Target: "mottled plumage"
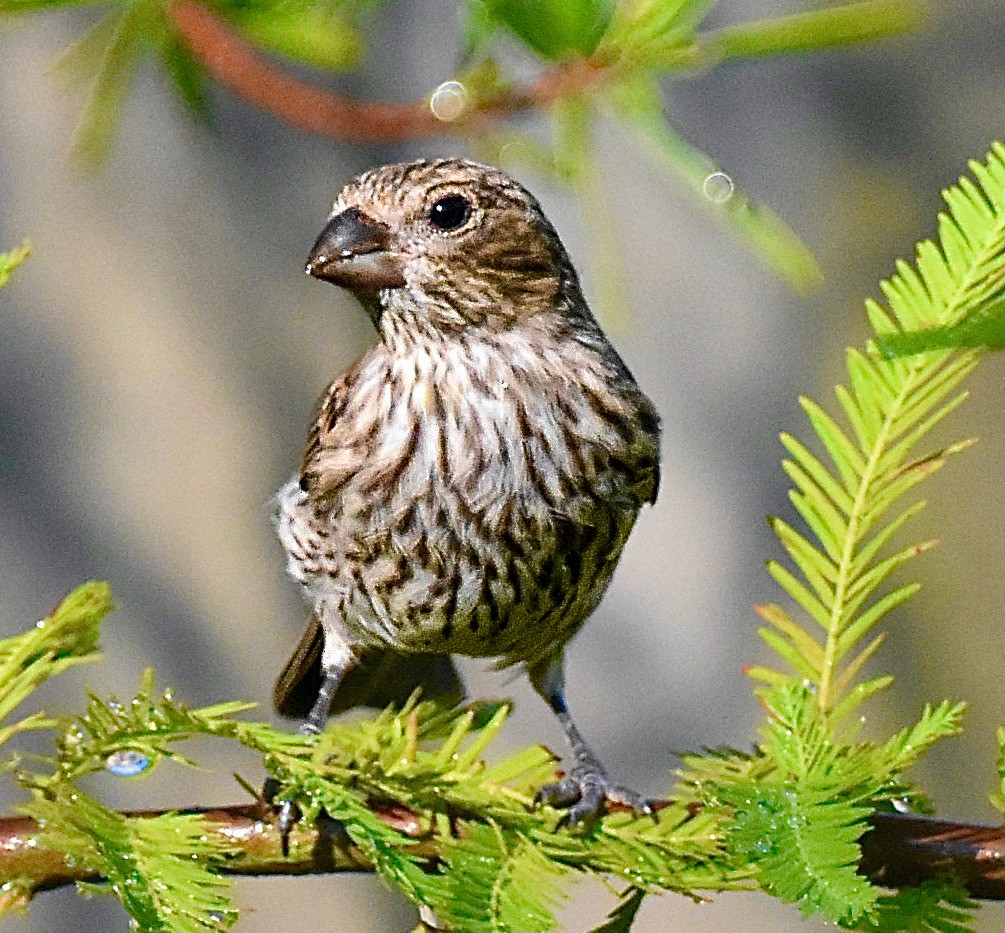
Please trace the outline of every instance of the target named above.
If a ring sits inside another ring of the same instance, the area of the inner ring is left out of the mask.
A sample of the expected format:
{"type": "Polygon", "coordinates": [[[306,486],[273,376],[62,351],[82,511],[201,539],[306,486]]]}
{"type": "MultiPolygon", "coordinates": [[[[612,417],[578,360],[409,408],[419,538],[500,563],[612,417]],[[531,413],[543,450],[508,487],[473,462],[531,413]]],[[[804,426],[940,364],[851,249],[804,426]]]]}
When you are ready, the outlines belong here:
{"type": "Polygon", "coordinates": [[[403,696],[418,681],[454,688],[451,670],[431,655],[497,656],[501,666],[524,664],[533,683],[565,723],[578,760],[568,781],[545,794],[552,802],[574,802],[572,821],[594,814],[606,795],[643,807],[637,796],[611,785],[570,721],[562,695],[562,649],[601,600],[641,506],[655,500],[658,485],[659,425],[657,414],[589,312],[563,245],[533,196],[500,171],[457,159],[388,166],[363,175],[343,189],[308,264],[308,271],[352,290],[376,324],[380,341],[327,388],[310,430],[300,472],[279,492],[277,526],[291,574],[302,586],[316,620],[277,684],[277,705],[287,713],[303,707],[303,687],[327,685],[311,711],[310,729],[321,726],[333,696],[337,708],[366,700],[367,676],[349,673],[363,659],[385,659],[394,666],[394,685],[403,696]]]}

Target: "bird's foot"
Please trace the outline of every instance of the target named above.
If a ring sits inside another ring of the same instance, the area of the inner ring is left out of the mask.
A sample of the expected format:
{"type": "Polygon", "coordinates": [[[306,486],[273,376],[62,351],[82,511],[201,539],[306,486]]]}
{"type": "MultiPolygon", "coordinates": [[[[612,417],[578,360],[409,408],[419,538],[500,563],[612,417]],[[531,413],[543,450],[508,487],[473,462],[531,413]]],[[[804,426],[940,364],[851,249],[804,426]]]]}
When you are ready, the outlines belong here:
{"type": "MultiPolygon", "coordinates": [[[[301,811],[294,801],[288,799],[280,802],[277,808],[276,826],[280,834],[282,854],[285,858],[289,856],[289,838],[293,828],[301,817],[301,811]]],[[[319,698],[307,719],[299,728],[298,733],[305,736],[314,736],[320,733],[324,725],[324,719],[331,701],[329,680],[327,677],[319,698]]],[[[274,777],[268,777],[263,785],[262,796],[266,804],[272,804],[281,785],[274,777]]]]}
{"type": "Polygon", "coordinates": [[[611,782],[597,761],[580,762],[565,776],[555,783],[546,785],[539,790],[535,798],[536,804],[545,804],[558,808],[569,807],[559,824],[574,827],[582,823],[589,825],[602,815],[608,803],[628,808],[639,814],[655,815],[656,809],[654,802],[626,787],[611,782]]]}
{"type": "Polygon", "coordinates": [[[282,853],[285,858],[289,856],[289,838],[293,828],[300,819],[300,809],[293,800],[284,800],[276,803],[275,798],[280,788],[280,782],[271,776],[265,779],[261,793],[261,799],[265,805],[276,810],[275,823],[280,836],[282,853]]]}
{"type": "Polygon", "coordinates": [[[285,859],[289,856],[289,838],[293,828],[300,818],[300,809],[293,800],[285,800],[280,805],[278,809],[276,824],[280,837],[282,854],[285,859]]]}

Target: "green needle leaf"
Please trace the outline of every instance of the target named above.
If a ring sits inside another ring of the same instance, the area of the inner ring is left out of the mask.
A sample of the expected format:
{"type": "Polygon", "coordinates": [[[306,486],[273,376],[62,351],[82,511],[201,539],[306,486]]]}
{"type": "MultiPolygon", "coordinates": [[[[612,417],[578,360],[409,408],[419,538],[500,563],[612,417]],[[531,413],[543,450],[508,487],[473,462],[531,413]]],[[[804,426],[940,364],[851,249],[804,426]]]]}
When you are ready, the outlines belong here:
{"type": "MultiPolygon", "coordinates": [[[[813,686],[820,711],[833,717],[843,716],[890,681],[885,676],[857,683],[866,663],[882,644],[882,634],[861,645],[876,625],[918,591],[912,582],[883,593],[888,577],[935,542],[900,546],[891,555],[883,552],[924,504],[899,505],[912,489],[943,466],[948,456],[968,446],[964,440],[918,456],[916,446],[966,398],[959,385],[976,364],[977,354],[970,348],[954,353],[941,349],[905,359],[885,359],[874,351],[849,350],[846,357],[849,384],[837,387],[837,398],[851,432],[813,399],[800,400],[818,442],[831,458],[829,466],[789,433],[781,437],[789,457],[782,466],[794,485],[789,498],[808,528],[806,534],[778,518],[770,521],[794,568],[770,560],[766,566],[772,577],[807,615],[805,622],[793,617],[764,615],[774,629],[761,634],[793,670],[789,683],[803,677],[813,686]],[[824,646],[817,643],[818,626],[824,630],[824,646]],[[803,627],[804,637],[795,636],[793,626],[803,627]]],[[[915,266],[898,261],[894,277],[880,284],[888,306],[868,301],[866,309],[878,343],[915,335],[901,332],[926,327],[928,333],[971,326],[974,314],[998,313],[1005,276],[1005,146],[996,142],[984,163],[970,163],[972,175],[943,194],[950,211],[939,219],[940,242],[919,243],[915,266]]],[[[778,672],[757,665],[750,672],[755,679],[779,688],[786,681],[778,672]]]]}
{"type": "Polygon", "coordinates": [[[886,37],[903,31],[919,22],[919,4],[905,0],[866,0],[866,2],[843,4],[725,28],[702,39],[702,43],[712,53],[723,59],[741,57],[746,58],[803,52],[886,37]]]}
{"type": "Polygon", "coordinates": [[[101,21],[68,53],[63,66],[68,72],[79,71],[84,63],[95,63],[87,100],[76,131],[73,149],[75,155],[84,165],[93,168],[105,161],[118,127],[124,100],[143,49],[142,41],[148,23],[149,11],[142,4],[133,3],[124,5],[101,21]]]}
{"type": "Polygon", "coordinates": [[[359,33],[337,10],[308,4],[259,7],[252,5],[243,7],[239,6],[228,11],[229,18],[234,20],[242,33],[254,42],[276,53],[317,68],[339,71],[355,68],[362,56],[363,46],[359,33]]]}
{"type": "Polygon", "coordinates": [[[0,253],[0,288],[4,287],[9,280],[11,274],[27,257],[30,253],[31,246],[28,240],[24,240],[19,246],[8,252],[4,252],[0,253]]]}
{"type": "Polygon", "coordinates": [[[542,57],[549,60],[561,60],[577,55],[589,55],[596,47],[611,20],[615,5],[614,0],[479,0],[478,5],[484,9],[487,15],[506,27],[518,38],[542,57]]]}
{"type": "MultiPolygon", "coordinates": [[[[0,722],[4,721],[37,687],[50,677],[79,664],[91,662],[98,658],[97,642],[101,620],[112,608],[110,588],[106,583],[88,583],[79,587],[63,599],[47,617],[26,633],[0,640],[0,722]]],[[[5,741],[15,731],[20,731],[28,727],[23,723],[0,732],[0,741],[5,741]]],[[[40,720],[32,720],[38,729],[40,720]]]]}

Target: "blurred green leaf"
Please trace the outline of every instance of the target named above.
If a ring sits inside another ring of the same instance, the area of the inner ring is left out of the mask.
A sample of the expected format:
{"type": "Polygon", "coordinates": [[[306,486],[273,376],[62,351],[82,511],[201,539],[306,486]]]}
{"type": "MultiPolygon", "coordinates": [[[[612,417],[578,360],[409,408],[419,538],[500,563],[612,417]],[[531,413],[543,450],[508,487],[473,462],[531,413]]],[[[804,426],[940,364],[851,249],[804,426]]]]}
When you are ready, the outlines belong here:
{"type": "Polygon", "coordinates": [[[592,111],[586,96],[566,97],[554,107],[556,134],[554,168],[576,192],[587,237],[589,253],[589,278],[592,292],[591,303],[598,317],[605,326],[616,331],[623,328],[628,318],[627,310],[630,305],[624,283],[623,256],[616,229],[612,222],[612,211],[602,175],[598,170],[590,139],[592,111]]]}
{"type": "Polygon", "coordinates": [[[359,34],[346,17],[330,7],[311,4],[262,7],[254,5],[227,10],[227,15],[247,38],[273,52],[318,68],[337,71],[350,69],[358,65],[364,45],[359,34]]]}
{"type": "Polygon", "coordinates": [[[160,58],[172,86],[189,109],[203,118],[208,115],[208,104],[205,93],[205,71],[189,50],[173,30],[164,27],[159,46],[160,58]]]}
{"type": "Polygon", "coordinates": [[[108,5],[109,0],[0,0],[0,12],[28,12],[45,8],[92,5],[108,5]]]}
{"type": "Polygon", "coordinates": [[[626,68],[649,68],[657,70],[691,71],[712,66],[721,61],[806,52],[880,38],[903,31],[919,21],[923,11],[923,0],[870,0],[730,26],[700,35],[696,31],[712,4],[707,0],[638,0],[619,9],[598,50],[598,57],[626,68]]]}
{"type": "Polygon", "coordinates": [[[52,67],[53,74],[71,91],[77,90],[82,86],[89,86],[100,69],[120,24],[123,11],[117,10],[106,15],[95,23],[61,53],[52,67]]]}
{"type": "Polygon", "coordinates": [[[8,281],[13,270],[17,268],[24,260],[29,255],[31,247],[28,240],[24,240],[19,246],[8,252],[0,253],[0,288],[2,288],[8,281]]]}
{"type": "Polygon", "coordinates": [[[720,59],[747,58],[803,52],[875,39],[898,33],[918,23],[925,6],[920,0],[866,0],[861,2],[812,10],[802,13],[727,27],[701,39],[703,45],[720,59]]]}
{"type": "Polygon", "coordinates": [[[556,163],[553,148],[524,133],[508,130],[485,132],[472,139],[470,144],[473,157],[477,160],[489,164],[495,164],[512,172],[519,169],[536,174],[553,184],[563,184],[568,182],[565,172],[560,170],[556,163]]]}
{"type": "Polygon", "coordinates": [[[473,0],[472,6],[483,6],[485,14],[475,14],[483,31],[486,27],[486,16],[505,26],[522,41],[545,59],[556,60],[592,53],[606,30],[614,12],[615,0],[473,0]]]}
{"type": "Polygon", "coordinates": [[[627,0],[618,5],[609,30],[605,37],[605,43],[622,35],[631,34],[635,36],[662,37],[692,35],[715,4],[716,0],[627,0]]]}
{"type": "Polygon", "coordinates": [[[971,314],[958,324],[924,330],[880,335],[874,341],[886,359],[948,349],[979,348],[1001,351],[1005,346],[1005,298],[996,298],[971,314]]]}
{"type": "Polygon", "coordinates": [[[697,29],[716,0],[627,0],[619,4],[610,24],[597,50],[598,58],[607,61],[618,59],[632,62],[659,57],[658,51],[685,46],[692,42],[697,29]]]}
{"type": "Polygon", "coordinates": [[[1000,813],[1005,812],[1005,727],[998,726],[996,737],[998,746],[997,765],[997,780],[996,785],[989,798],[992,806],[1000,813]]]}
{"type": "Polygon", "coordinates": [[[478,55],[488,44],[495,35],[503,28],[503,23],[493,14],[486,0],[467,0],[463,8],[462,31],[461,41],[463,57],[468,58],[478,55]]]}
{"type": "Polygon", "coordinates": [[[648,143],[663,165],[696,196],[701,203],[735,229],[762,261],[783,277],[796,292],[807,293],[822,282],[822,273],[815,258],[788,226],[773,212],[752,202],[737,188],[729,176],[721,172],[708,156],[693,147],[679,136],[663,115],[658,89],[654,81],[639,79],[614,90],[615,112],[648,143]],[[722,201],[716,190],[720,184],[727,186],[721,193],[727,196],[722,201]]]}
{"type": "Polygon", "coordinates": [[[87,166],[94,167],[106,158],[119,123],[123,104],[136,66],[143,50],[143,42],[151,35],[151,8],[141,2],[127,4],[107,15],[66,51],[54,68],[73,88],[89,84],[88,97],[75,133],[73,148],[74,155],[87,166]]]}

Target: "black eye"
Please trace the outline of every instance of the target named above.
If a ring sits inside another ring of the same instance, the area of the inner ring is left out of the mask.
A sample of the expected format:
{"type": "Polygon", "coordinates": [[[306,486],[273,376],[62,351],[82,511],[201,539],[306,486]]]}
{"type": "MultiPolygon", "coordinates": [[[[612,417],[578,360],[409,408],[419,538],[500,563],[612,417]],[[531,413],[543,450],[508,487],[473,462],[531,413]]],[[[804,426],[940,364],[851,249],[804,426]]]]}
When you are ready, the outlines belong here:
{"type": "Polygon", "coordinates": [[[429,210],[428,219],[433,225],[441,230],[447,231],[456,229],[463,225],[469,218],[471,213],[471,207],[466,198],[458,194],[446,196],[435,202],[429,210]]]}

